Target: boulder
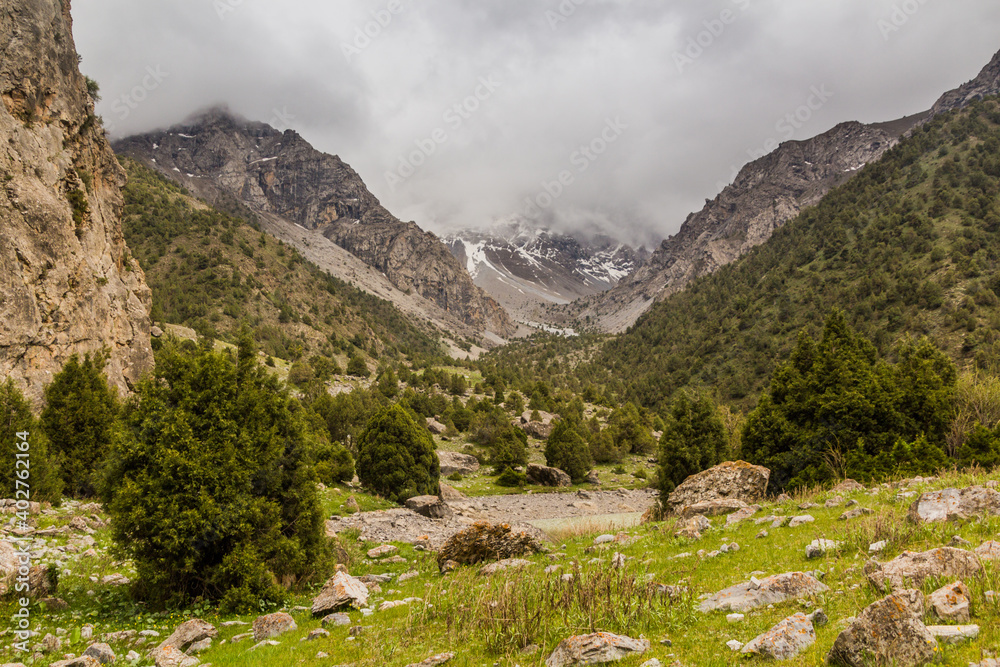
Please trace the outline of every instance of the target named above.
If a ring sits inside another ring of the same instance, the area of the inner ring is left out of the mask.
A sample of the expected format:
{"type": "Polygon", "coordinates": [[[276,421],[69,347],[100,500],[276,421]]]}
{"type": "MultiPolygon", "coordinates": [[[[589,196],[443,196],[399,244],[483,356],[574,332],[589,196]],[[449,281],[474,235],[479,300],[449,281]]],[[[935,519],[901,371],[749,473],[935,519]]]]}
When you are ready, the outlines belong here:
{"type": "Polygon", "coordinates": [[[905,588],[909,585],[920,586],[927,577],[958,578],[964,579],[978,575],[982,568],[977,555],[967,551],[950,547],[943,547],[924,552],[916,552],[906,551],[887,563],[879,563],[871,560],[865,565],[864,572],[870,582],[879,590],[886,591],[905,588]]]}
{"type": "Polygon", "coordinates": [[[807,559],[813,559],[822,557],[828,552],[838,550],[842,544],[836,541],[825,539],[817,539],[810,543],[805,549],[805,555],[807,559]]]}
{"type": "Polygon", "coordinates": [[[975,549],[974,552],[982,561],[989,561],[1000,560],[1000,542],[990,540],[975,549]]]}
{"type": "Polygon", "coordinates": [[[452,511],[448,506],[440,497],[436,496],[427,495],[425,496],[418,496],[410,498],[405,501],[405,506],[409,509],[423,516],[434,519],[443,519],[452,516],[452,511]]]}
{"type": "Polygon", "coordinates": [[[970,621],[970,593],[968,588],[963,582],[959,581],[936,590],[927,597],[927,601],[939,619],[947,622],[966,623],[970,621]]]}
{"type": "Polygon", "coordinates": [[[85,650],[84,656],[89,656],[95,659],[102,664],[109,664],[114,663],[117,657],[109,645],[105,643],[94,643],[85,650]]]}
{"type": "Polygon", "coordinates": [[[937,656],[938,646],[937,641],[920,619],[923,613],[924,602],[922,593],[916,590],[902,590],[867,606],[836,639],[827,659],[828,664],[849,667],[867,667],[873,664],[891,664],[900,667],[914,667],[931,661],[937,656]]]}
{"type": "Polygon", "coordinates": [[[186,651],[190,645],[205,638],[216,637],[218,633],[217,629],[211,624],[201,619],[196,618],[187,621],[178,626],[170,635],[157,646],[157,649],[163,649],[169,647],[173,647],[182,652],[186,651]]]}
{"type": "Polygon", "coordinates": [[[554,429],[554,424],[535,421],[530,422],[522,425],[522,428],[527,435],[542,440],[548,439],[554,429]]]}
{"type": "Polygon", "coordinates": [[[453,487],[444,483],[440,483],[439,497],[445,502],[452,501],[459,501],[465,499],[465,495],[453,487]]]}
{"type": "Polygon", "coordinates": [[[774,660],[787,660],[797,655],[811,646],[816,640],[816,634],[811,620],[804,613],[798,613],[783,620],[766,632],[758,636],[742,647],[741,652],[745,654],[754,653],[774,660]]]}
{"type": "Polygon", "coordinates": [[[748,504],[760,502],[765,496],[770,473],[768,469],[741,461],[723,463],[710,469],[689,477],[676,488],[668,497],[665,509],[671,514],[677,514],[686,506],[706,501],[723,499],[738,500],[748,504]]]}
{"type": "Polygon", "coordinates": [[[812,515],[806,514],[804,515],[796,516],[790,519],[788,523],[788,528],[794,528],[804,524],[811,523],[815,522],[815,518],[812,515]]]}
{"type": "Polygon", "coordinates": [[[759,581],[753,580],[732,586],[719,592],[699,604],[699,611],[705,613],[717,610],[727,610],[741,613],[753,609],[790,600],[806,598],[828,590],[828,587],[813,576],[802,572],[793,572],[768,577],[759,581]]]}
{"type": "Polygon", "coordinates": [[[597,472],[593,470],[586,475],[585,481],[589,484],[596,486],[600,486],[601,482],[597,472]]]}
{"type": "Polygon", "coordinates": [[[726,525],[727,527],[735,525],[750,518],[760,510],[760,505],[751,505],[738,510],[726,517],[726,525]]]}
{"type": "Polygon", "coordinates": [[[695,515],[701,515],[709,517],[731,514],[740,510],[744,510],[748,508],[747,503],[737,499],[716,499],[683,506],[676,514],[685,519],[695,515]]]}
{"type": "Polygon", "coordinates": [[[937,626],[927,626],[927,630],[938,640],[943,643],[950,644],[957,644],[977,638],[979,634],[980,629],[978,625],[949,625],[945,626],[939,625],[937,626]]]}
{"type": "Polygon", "coordinates": [[[642,654],[649,650],[650,642],[645,639],[638,640],[608,633],[599,632],[587,635],[574,636],[562,641],[544,663],[546,667],[564,667],[572,665],[586,665],[601,664],[621,660],[631,655],[642,654]]]}
{"type": "Polygon", "coordinates": [[[326,616],[322,619],[321,623],[324,627],[329,625],[334,627],[350,625],[351,621],[349,616],[344,613],[334,613],[326,616]]]}
{"type": "Polygon", "coordinates": [[[865,490],[865,486],[852,479],[848,478],[834,486],[832,490],[835,493],[848,493],[865,490]]]}
{"type": "Polygon", "coordinates": [[[271,614],[260,616],[255,619],[252,625],[252,629],[255,643],[276,637],[287,632],[297,630],[297,625],[292,616],[284,612],[277,612],[271,614]]]}
{"type": "Polygon", "coordinates": [[[701,515],[696,515],[687,519],[681,523],[678,529],[675,533],[675,537],[679,537],[691,539],[700,539],[703,531],[711,528],[711,523],[709,519],[701,515]]]}
{"type": "Polygon", "coordinates": [[[328,580],[320,593],[313,601],[311,611],[314,616],[325,616],[346,607],[352,606],[358,608],[364,607],[367,603],[369,591],[365,584],[345,572],[339,572],[328,580]]]}
{"type": "Polygon", "coordinates": [[[201,663],[196,657],[189,656],[173,646],[166,646],[166,647],[154,649],[151,655],[154,661],[155,667],[195,667],[201,663]]]}
{"type": "Polygon", "coordinates": [[[527,478],[531,483],[543,486],[556,487],[564,487],[571,486],[572,480],[570,476],[562,470],[537,464],[529,464],[527,467],[527,478]]]}
{"type": "Polygon", "coordinates": [[[542,551],[542,546],[534,537],[525,532],[513,532],[508,524],[495,525],[484,522],[478,522],[472,526],[456,533],[449,538],[439,551],[437,559],[439,567],[450,561],[468,565],[488,561],[519,557],[527,554],[542,551]]]}
{"type": "Polygon", "coordinates": [[[979,485],[960,490],[952,488],[922,494],[909,508],[908,516],[909,520],[916,523],[925,522],[932,522],[990,516],[1000,516],[1000,492],[979,485]]]}
{"type": "Polygon", "coordinates": [[[443,434],[447,431],[447,427],[443,424],[439,422],[433,418],[429,417],[425,419],[427,428],[432,434],[439,435],[443,434]]]}
{"type": "Polygon", "coordinates": [[[441,475],[445,476],[456,473],[464,476],[473,474],[479,471],[480,464],[476,457],[468,454],[446,451],[438,451],[441,475]]]}

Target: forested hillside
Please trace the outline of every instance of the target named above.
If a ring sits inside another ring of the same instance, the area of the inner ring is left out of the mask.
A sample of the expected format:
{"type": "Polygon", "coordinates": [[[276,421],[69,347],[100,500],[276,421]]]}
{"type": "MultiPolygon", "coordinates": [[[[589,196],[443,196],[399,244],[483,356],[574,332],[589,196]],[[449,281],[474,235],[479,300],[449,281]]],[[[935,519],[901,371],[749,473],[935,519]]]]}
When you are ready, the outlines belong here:
{"type": "Polygon", "coordinates": [[[246,219],[224,214],[187,195],[182,189],[132,160],[122,159],[130,178],[125,190],[124,232],[129,246],[144,269],[153,294],[153,321],[189,326],[205,336],[232,340],[242,321],[248,323],[266,354],[290,360],[319,353],[329,357],[341,352],[352,353],[355,347],[379,355],[437,358],[441,350],[434,332],[415,324],[387,302],[367,294],[338,279],[328,276],[303,258],[298,251],[257,230],[249,213],[246,219]]]}

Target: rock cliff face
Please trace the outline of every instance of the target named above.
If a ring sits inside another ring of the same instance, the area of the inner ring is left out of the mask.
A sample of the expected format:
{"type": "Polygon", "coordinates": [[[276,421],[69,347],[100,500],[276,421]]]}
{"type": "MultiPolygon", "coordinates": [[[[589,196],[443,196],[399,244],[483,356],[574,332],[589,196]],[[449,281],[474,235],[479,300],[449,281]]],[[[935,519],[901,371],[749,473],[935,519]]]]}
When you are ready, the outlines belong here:
{"type": "Polygon", "coordinates": [[[991,61],[980,73],[976,78],[954,90],[944,94],[933,106],[931,112],[932,117],[950,110],[961,108],[977,100],[1000,93],[1000,52],[998,52],[991,61]]]}
{"type": "Polygon", "coordinates": [[[123,173],[95,117],[85,78],[80,74],[72,33],[69,0],[0,0],[0,136],[6,140],[0,154],[0,378],[13,377],[38,406],[44,387],[69,356],[107,349],[111,355],[106,370],[111,381],[123,391],[153,364],[148,316],[151,296],[142,271],[129,254],[121,233],[123,173]]]}
{"type": "Polygon", "coordinates": [[[419,228],[415,223],[399,221],[382,206],[353,169],[336,156],[320,153],[294,131],[281,132],[265,124],[246,121],[222,109],[214,109],[172,129],[121,140],[114,146],[120,153],[140,160],[216,204],[224,197],[233,197],[256,213],[280,217],[309,230],[314,230],[386,275],[399,290],[415,292],[480,332],[490,332],[503,337],[513,334],[514,327],[504,308],[474,285],[469,275],[436,236],[419,228]]]}

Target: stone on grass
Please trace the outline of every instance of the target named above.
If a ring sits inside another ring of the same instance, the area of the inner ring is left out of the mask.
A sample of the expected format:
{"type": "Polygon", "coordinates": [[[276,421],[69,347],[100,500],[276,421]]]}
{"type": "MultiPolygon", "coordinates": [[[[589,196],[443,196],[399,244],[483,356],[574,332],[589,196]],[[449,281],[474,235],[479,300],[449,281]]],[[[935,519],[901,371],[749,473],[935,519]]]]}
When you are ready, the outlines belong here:
{"type": "Polygon", "coordinates": [[[687,518],[697,515],[702,515],[708,517],[727,515],[741,510],[745,510],[750,506],[742,500],[731,498],[723,498],[698,502],[681,507],[677,512],[677,515],[683,518],[687,518]]]}
{"type": "Polygon", "coordinates": [[[744,645],[737,640],[730,640],[726,642],[726,646],[733,652],[740,651],[744,645]]]}
{"type": "Polygon", "coordinates": [[[321,592],[313,601],[311,611],[314,616],[323,616],[346,607],[364,607],[367,603],[369,591],[365,584],[345,572],[339,572],[328,580],[321,592]]]}
{"type": "Polygon", "coordinates": [[[911,505],[908,512],[908,518],[915,523],[932,522],[990,516],[1000,516],[1000,492],[980,486],[975,486],[964,489],[951,488],[922,494],[911,505]]]}
{"type": "Polygon", "coordinates": [[[554,487],[567,487],[572,485],[572,479],[568,474],[557,468],[539,465],[540,464],[529,464],[527,468],[527,478],[531,483],[543,486],[554,487]]]}
{"type": "Polygon", "coordinates": [[[794,528],[807,523],[811,523],[815,521],[814,517],[808,514],[794,517],[789,521],[788,526],[790,528],[794,528]]]}
{"type": "Polygon", "coordinates": [[[884,564],[871,561],[865,565],[864,572],[870,582],[878,589],[884,591],[902,589],[909,585],[920,586],[928,577],[955,578],[969,578],[979,574],[982,568],[977,556],[971,552],[950,547],[943,547],[924,552],[916,552],[906,551],[894,559],[884,564]]]}
{"type": "Polygon", "coordinates": [[[318,628],[310,631],[305,640],[308,641],[312,641],[323,638],[330,637],[330,632],[322,628],[318,628]]]}
{"type": "Polygon", "coordinates": [[[445,664],[454,658],[456,654],[448,652],[450,653],[443,653],[432,656],[418,663],[411,663],[406,667],[436,667],[445,664]]]}
{"type": "Polygon", "coordinates": [[[601,535],[595,538],[594,543],[596,545],[611,543],[615,542],[615,535],[606,534],[605,535],[601,535]]]}
{"type": "Polygon", "coordinates": [[[876,554],[880,553],[886,549],[889,543],[885,540],[882,540],[877,542],[870,544],[868,550],[870,554],[876,554]]]}
{"type": "Polygon", "coordinates": [[[88,647],[83,655],[92,657],[102,664],[111,664],[118,658],[109,645],[105,643],[94,643],[88,647]]]}
{"type": "Polygon", "coordinates": [[[927,602],[940,620],[960,623],[966,623],[970,621],[970,593],[968,588],[963,582],[959,581],[936,590],[927,597],[927,602]]]}
{"type": "Polygon", "coordinates": [[[563,667],[573,665],[591,665],[619,661],[631,655],[646,653],[650,647],[650,642],[645,639],[638,640],[609,633],[600,632],[595,634],[573,636],[562,641],[545,662],[546,667],[563,667]]]}
{"type": "Polygon", "coordinates": [[[990,540],[977,547],[974,551],[980,558],[981,560],[988,561],[1000,560],[1000,542],[990,540]]]}
{"type": "Polygon", "coordinates": [[[840,515],[839,520],[847,521],[859,518],[863,516],[873,514],[873,510],[863,507],[856,507],[846,511],[840,515]]]}
{"type": "MultiPolygon", "coordinates": [[[[98,667],[102,664],[97,659],[91,656],[84,655],[79,657],[57,661],[50,664],[50,667],[98,667]]],[[[157,667],[161,667],[159,664],[157,667]]]]}
{"type": "Polygon", "coordinates": [[[398,550],[396,546],[390,545],[382,545],[371,549],[366,552],[369,559],[376,559],[395,554],[398,550]]]}
{"type": "Polygon", "coordinates": [[[476,457],[468,454],[455,452],[439,451],[438,454],[440,465],[440,471],[442,476],[446,476],[457,473],[463,476],[471,475],[477,472],[480,468],[480,464],[476,457]]]}
{"type": "Polygon", "coordinates": [[[683,521],[680,525],[679,529],[675,532],[675,536],[690,539],[701,539],[701,533],[711,527],[711,521],[703,515],[695,515],[683,521]]]}
{"type": "Polygon", "coordinates": [[[753,639],[742,648],[742,653],[747,654],[751,653],[761,655],[767,658],[778,660],[787,660],[797,655],[812,645],[816,640],[816,635],[811,621],[804,613],[797,613],[780,622],[769,630],[753,639]]]}
{"type": "Polygon", "coordinates": [[[829,552],[837,550],[841,546],[841,542],[825,539],[817,539],[810,543],[805,549],[805,555],[807,559],[812,559],[819,558],[825,555],[829,552]]]}
{"type": "Polygon", "coordinates": [[[727,527],[739,524],[739,523],[748,519],[761,509],[759,505],[750,505],[736,511],[726,517],[726,525],[727,527]]]}
{"type": "Polygon", "coordinates": [[[480,574],[484,576],[489,576],[509,570],[519,570],[531,565],[531,562],[523,559],[515,558],[511,558],[484,565],[480,570],[480,574]]]}
{"type": "Polygon", "coordinates": [[[448,560],[461,564],[473,564],[485,561],[506,559],[542,551],[542,546],[534,537],[525,532],[513,532],[508,524],[496,525],[484,522],[479,522],[464,530],[457,532],[449,538],[439,552],[437,558],[438,566],[442,567],[448,560]]]}
{"type": "Polygon", "coordinates": [[[863,485],[852,479],[848,478],[836,485],[832,490],[835,493],[848,493],[856,491],[862,491],[866,489],[863,485]]]}
{"type": "Polygon", "coordinates": [[[936,657],[938,649],[937,641],[921,620],[924,608],[923,594],[916,590],[901,590],[866,607],[836,639],[827,659],[829,664],[850,667],[866,667],[872,664],[891,664],[901,667],[914,667],[931,661],[936,657]]]}
{"type": "Polygon", "coordinates": [[[344,613],[334,613],[326,616],[322,619],[321,623],[324,627],[329,626],[334,626],[334,627],[351,625],[350,617],[344,613]]]}
{"type": "Polygon", "coordinates": [[[189,655],[195,655],[211,648],[213,642],[212,638],[206,638],[190,645],[186,652],[189,655]]]}
{"type": "Polygon", "coordinates": [[[155,667],[194,667],[201,663],[197,658],[187,655],[174,646],[166,646],[154,649],[151,656],[154,659],[155,667]]]}
{"type": "Polygon", "coordinates": [[[802,572],[793,572],[767,577],[759,581],[753,580],[732,586],[713,595],[699,604],[699,610],[704,613],[719,610],[727,610],[740,613],[760,607],[775,604],[789,600],[806,598],[828,590],[828,587],[813,576],[802,572]]]}
{"type": "Polygon", "coordinates": [[[969,641],[978,637],[980,629],[978,625],[937,625],[937,626],[927,626],[928,631],[940,642],[948,644],[957,644],[965,641],[969,641]]]}
{"type": "Polygon", "coordinates": [[[770,474],[768,469],[741,461],[723,463],[705,471],[688,477],[668,496],[665,508],[668,514],[677,514],[683,507],[701,502],[722,499],[734,499],[749,504],[757,503],[764,499],[770,474]]]}
{"type": "Polygon", "coordinates": [[[254,636],[254,640],[258,642],[276,637],[287,632],[297,630],[297,625],[292,616],[284,612],[277,612],[271,614],[260,616],[253,621],[252,628],[254,636]]]}
{"type": "Polygon", "coordinates": [[[168,647],[173,647],[178,649],[182,653],[187,650],[190,645],[205,638],[214,637],[218,635],[217,629],[211,624],[201,619],[196,618],[187,621],[178,626],[171,635],[170,635],[157,646],[157,649],[162,649],[168,647]]]}

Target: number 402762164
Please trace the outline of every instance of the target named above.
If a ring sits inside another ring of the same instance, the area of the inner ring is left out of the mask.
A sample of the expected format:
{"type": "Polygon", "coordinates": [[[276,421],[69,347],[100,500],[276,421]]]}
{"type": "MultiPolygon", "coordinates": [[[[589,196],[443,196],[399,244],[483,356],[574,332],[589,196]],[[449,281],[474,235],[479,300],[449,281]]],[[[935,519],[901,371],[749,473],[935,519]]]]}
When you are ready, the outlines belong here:
{"type": "Polygon", "coordinates": [[[15,493],[17,501],[17,517],[22,523],[27,521],[30,496],[30,445],[28,441],[29,432],[19,432],[15,434],[18,439],[16,446],[18,451],[15,456],[16,460],[15,465],[15,493]]]}

